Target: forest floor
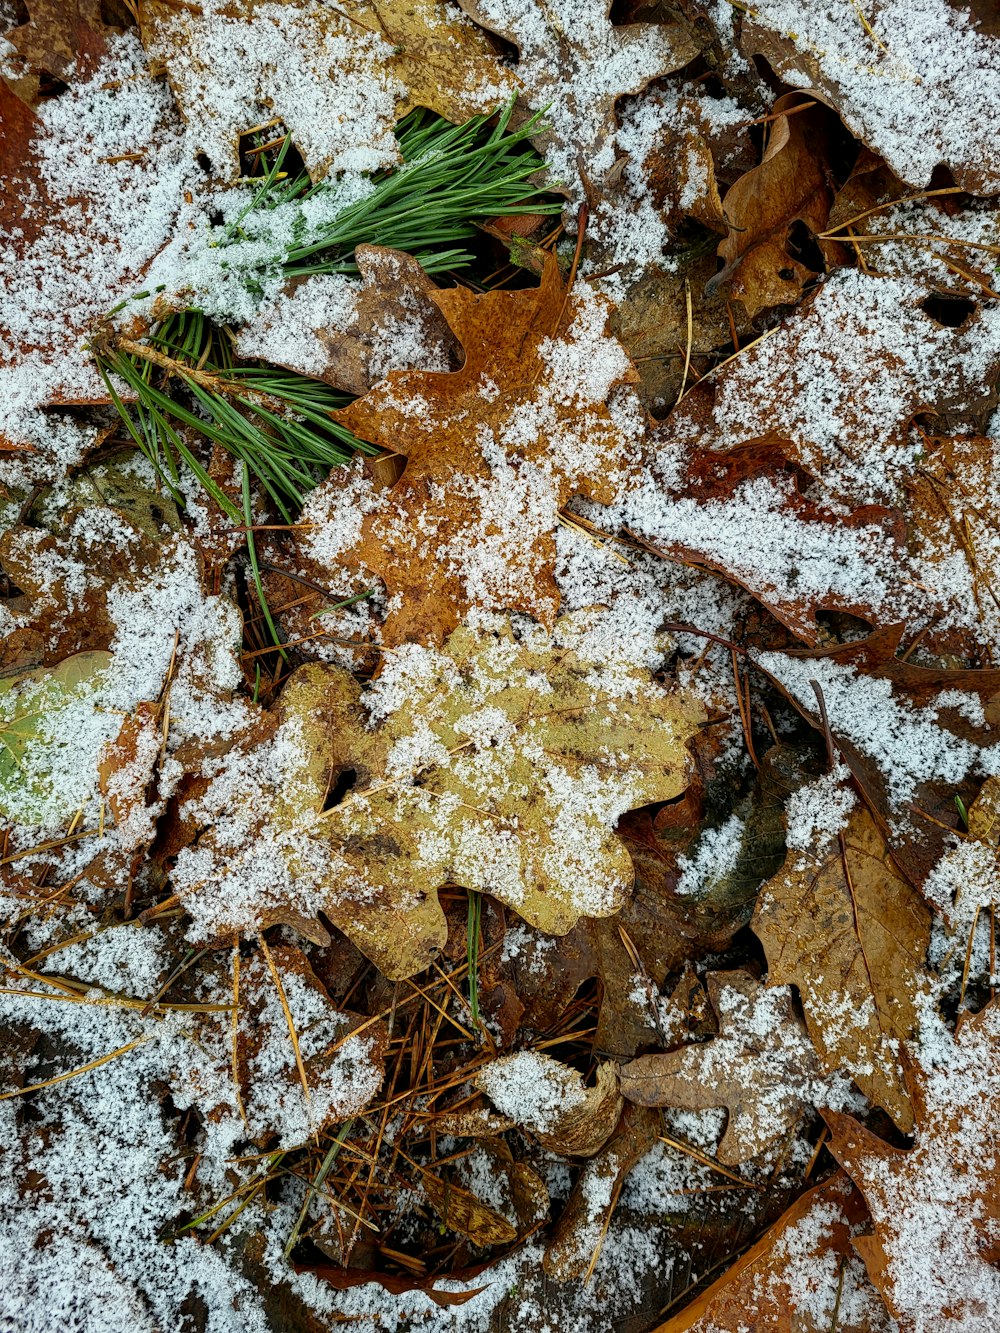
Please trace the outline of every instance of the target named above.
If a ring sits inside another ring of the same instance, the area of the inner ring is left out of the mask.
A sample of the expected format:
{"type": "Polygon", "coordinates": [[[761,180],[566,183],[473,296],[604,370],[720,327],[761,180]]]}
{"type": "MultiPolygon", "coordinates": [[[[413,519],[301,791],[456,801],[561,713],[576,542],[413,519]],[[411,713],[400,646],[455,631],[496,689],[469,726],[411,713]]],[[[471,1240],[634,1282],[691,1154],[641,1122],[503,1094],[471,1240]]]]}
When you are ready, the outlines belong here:
{"type": "Polygon", "coordinates": [[[1000,1307],[1000,518],[1000,25],[978,0],[621,0],[0,0],[0,963],[0,1328],[21,1333],[319,1333],[336,1328],[506,1333],[997,1333],[1000,1307]]]}

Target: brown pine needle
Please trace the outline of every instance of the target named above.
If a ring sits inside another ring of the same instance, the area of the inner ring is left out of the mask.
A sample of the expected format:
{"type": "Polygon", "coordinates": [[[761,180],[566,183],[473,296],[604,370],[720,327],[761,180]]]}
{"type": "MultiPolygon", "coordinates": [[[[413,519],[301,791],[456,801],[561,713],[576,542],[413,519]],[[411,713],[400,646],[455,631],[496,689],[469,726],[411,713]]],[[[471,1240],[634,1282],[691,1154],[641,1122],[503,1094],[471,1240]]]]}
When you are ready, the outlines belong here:
{"type": "Polygon", "coordinates": [[[307,1106],[311,1108],[311,1096],[294,1022],[281,979],[263,934],[257,937],[277,990],[286,1021],[307,1106]]]}
{"type": "Polygon", "coordinates": [[[21,1096],[56,1085],[98,1068],[125,1053],[143,1044],[150,1039],[147,1035],[117,1048],[110,1052],[73,1070],[48,1080],[0,1094],[0,1101],[21,1096]]]}
{"type": "Polygon", "coordinates": [[[739,1185],[749,1189],[760,1190],[762,1186],[753,1182],[748,1181],[728,1169],[713,1158],[701,1152],[692,1146],[670,1136],[659,1134],[659,1140],[697,1161],[703,1165],[731,1180],[739,1185]]]}

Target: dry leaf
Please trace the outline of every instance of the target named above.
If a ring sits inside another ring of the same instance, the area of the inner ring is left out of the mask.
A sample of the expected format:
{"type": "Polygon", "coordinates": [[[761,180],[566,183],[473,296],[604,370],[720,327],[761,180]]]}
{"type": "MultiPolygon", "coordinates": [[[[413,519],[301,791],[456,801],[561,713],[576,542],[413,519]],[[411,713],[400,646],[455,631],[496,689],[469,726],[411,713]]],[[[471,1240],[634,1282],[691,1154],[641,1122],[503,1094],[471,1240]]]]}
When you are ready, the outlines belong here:
{"type": "Polygon", "coordinates": [[[824,1104],[830,1095],[820,1065],[803,1025],[794,1011],[789,987],[766,989],[746,971],[708,973],[709,996],[719,1019],[719,1035],[709,1041],[666,1054],[645,1055],[621,1067],[621,1088],[627,1100],[646,1106],[667,1106],[685,1109],[728,1108],[729,1120],[717,1154],[719,1161],[730,1166],[756,1157],[794,1128],[806,1107],[824,1104]]]}
{"type": "Polygon", "coordinates": [[[92,76],[106,52],[108,28],[103,19],[101,0],[23,0],[29,20],[7,31],[5,37],[16,53],[35,73],[43,72],[59,80],[71,79],[82,81],[92,76]]]}
{"type": "Polygon", "coordinates": [[[393,129],[401,87],[392,69],[392,49],[381,36],[350,20],[336,7],[312,1],[290,3],[271,0],[230,0],[209,10],[181,7],[168,0],[138,0],[139,29],[151,63],[165,68],[181,112],[192,127],[193,137],[218,174],[235,181],[240,175],[238,136],[276,117],[286,126],[313,180],[347,171],[373,172],[396,164],[400,157],[393,129]],[[218,79],[216,67],[230,69],[240,64],[240,79],[218,79]]]}
{"type": "Polygon", "coordinates": [[[211,829],[175,866],[174,883],[203,937],[224,936],[283,921],[322,941],[327,934],[316,917],[322,911],[393,979],[420,971],[445,943],[446,925],[436,892],[446,881],[489,892],[532,923],[556,935],[567,932],[581,915],[604,916],[618,910],[632,886],[632,862],[611,828],[624,808],[678,795],[686,783],[686,740],[702,720],[701,704],[658,686],[645,671],[604,669],[574,655],[568,621],[553,640],[542,634],[519,644],[509,632],[478,634],[464,628],[453,632],[443,652],[412,646],[392,656],[367,692],[339,667],[304,666],[291,677],[263,736],[234,750],[214,783],[194,804],[192,816],[211,829]]]}
{"type": "Polygon", "coordinates": [[[924,1048],[924,1065],[912,1061],[906,1072],[916,1123],[912,1150],[890,1146],[846,1114],[825,1113],[831,1132],[830,1148],[866,1198],[874,1226],[873,1234],[861,1237],[854,1243],[903,1333],[950,1329],[974,1333],[992,1333],[1000,1303],[1000,1129],[1000,1009],[994,1003],[974,1017],[964,1018],[953,1039],[940,1028],[924,1048]]]}
{"type": "Polygon", "coordinates": [[[938,164],[947,164],[961,187],[975,194],[1000,193],[1000,167],[996,156],[994,127],[981,108],[997,99],[997,41],[993,34],[979,31],[962,6],[942,0],[926,4],[919,24],[908,23],[913,13],[905,0],[879,0],[845,14],[839,6],[811,7],[791,29],[788,8],[779,0],[764,0],[742,12],[740,45],[747,58],[764,57],[778,79],[836,108],[849,129],[886,160],[896,175],[916,188],[927,187],[938,164]]]}
{"type": "Polygon", "coordinates": [[[551,3],[529,0],[513,9],[502,0],[459,0],[462,9],[483,27],[513,43],[519,51],[518,75],[532,109],[545,109],[549,130],[535,140],[554,166],[554,174],[576,196],[580,181],[598,184],[614,165],[615,103],[619,97],[640,92],[650,81],[680,68],[698,54],[699,46],[683,23],[611,25],[608,0],[555,0],[551,3]]]}
{"type": "Polygon", "coordinates": [[[269,947],[270,962],[262,950],[240,964],[238,983],[239,1007],[236,1065],[240,1083],[240,1098],[249,1134],[260,1142],[277,1135],[280,1147],[289,1147],[305,1141],[331,1123],[357,1114],[378,1092],[385,1072],[386,1025],[337,1008],[300,950],[280,943],[269,947]]]}
{"type": "Polygon", "coordinates": [[[577,1179],[545,1249],[543,1266],[545,1274],[561,1282],[585,1278],[597,1258],[628,1173],[656,1144],[660,1128],[660,1117],[648,1108],[626,1104],[614,1132],[598,1153],[586,1163],[577,1179]]]}
{"type": "Polygon", "coordinates": [[[833,197],[830,158],[830,125],[834,119],[823,105],[797,110],[808,98],[795,92],[779,97],[773,106],[766,147],[760,164],[744,175],[727,191],[721,206],[731,232],[720,244],[717,251],[725,266],[709,285],[715,289],[727,283],[732,296],[742,302],[751,320],[766,308],[799,301],[805,285],[817,275],[791,252],[796,231],[803,228],[807,239],[825,230],[833,197]]]}
{"type": "Polygon", "coordinates": [[[136,857],[152,841],[156,820],[163,808],[160,802],[149,803],[148,796],[165,744],[162,721],[164,708],[161,703],[142,702],[123,721],[117,737],[103,748],[98,765],[100,788],[110,808],[117,829],[120,848],[136,857]]]}
{"type": "Polygon", "coordinates": [[[397,117],[416,107],[426,107],[457,124],[477,114],[492,112],[508,100],[520,87],[517,74],[502,63],[494,43],[478,28],[443,0],[349,0],[339,8],[384,38],[395,49],[389,64],[407,90],[397,106],[397,117]]]}
{"type": "Polygon", "coordinates": [[[762,888],[751,926],[766,950],[769,982],[798,986],[810,1036],[828,1070],[847,1069],[868,1098],[885,1109],[905,1133],[912,1127],[912,1109],[905,1091],[899,1057],[900,1045],[914,1035],[918,1020],[917,999],[925,984],[924,966],[930,937],[931,915],[911,885],[901,876],[867,807],[855,806],[843,832],[843,853],[836,837],[806,852],[790,855],[785,868],[762,888]]]}
{"type": "Polygon", "coordinates": [[[448,370],[455,341],[443,316],[430,297],[438,290],[412,256],[384,247],[359,245],[354,253],[364,286],[343,275],[315,275],[294,281],[271,306],[236,334],[236,346],[241,356],[263,359],[322,380],[351,395],[363,395],[390,370],[448,370]]]}
{"type": "Polygon", "coordinates": [[[840,1172],[804,1193],[745,1255],[679,1314],[658,1327],[654,1333],[734,1333],[751,1327],[754,1333],[829,1333],[834,1328],[840,1333],[893,1333],[890,1317],[853,1250],[851,1241],[869,1219],[863,1198],[840,1172]]]}
{"type": "MultiPolygon", "coordinates": [[[[406,470],[390,491],[368,498],[357,541],[337,552],[339,566],[362,567],[384,580],[391,603],[383,640],[390,645],[412,640],[437,643],[474,607],[523,612],[551,626],[560,601],[553,570],[558,510],[575,494],[608,504],[625,478],[635,431],[641,431],[644,414],[632,400],[617,409],[607,400],[614,387],[636,381],[637,374],[618,343],[604,335],[609,303],[586,290],[566,293],[554,257],[549,257],[538,289],[476,294],[463,287],[432,294],[465,351],[465,363],[457,373],[394,372],[360,400],[334,415],[361,438],[406,455],[406,470]]],[[[341,469],[330,479],[332,487],[349,474],[341,469]]]]}
{"type": "Polygon", "coordinates": [[[517,1238],[517,1230],[498,1212],[484,1203],[469,1191],[428,1171],[422,1171],[420,1178],[424,1193],[445,1227],[466,1237],[478,1246],[485,1247],[510,1244],[517,1238]]]}
{"type": "Polygon", "coordinates": [[[594,1086],[586,1087],[578,1071],[551,1057],[532,1051],[522,1051],[498,1058],[484,1065],[477,1073],[474,1080],[476,1087],[487,1095],[501,1113],[512,1117],[544,1147],[561,1155],[575,1157],[592,1157],[604,1146],[617,1125],[623,1104],[615,1065],[607,1062],[597,1065],[594,1086]]]}

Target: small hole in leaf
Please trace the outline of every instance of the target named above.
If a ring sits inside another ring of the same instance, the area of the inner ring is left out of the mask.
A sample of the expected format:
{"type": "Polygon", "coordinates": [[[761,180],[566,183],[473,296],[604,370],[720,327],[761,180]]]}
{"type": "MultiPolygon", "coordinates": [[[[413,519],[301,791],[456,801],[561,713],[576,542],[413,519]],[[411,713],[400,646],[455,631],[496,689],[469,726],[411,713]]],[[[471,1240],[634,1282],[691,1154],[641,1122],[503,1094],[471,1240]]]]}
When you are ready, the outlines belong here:
{"type": "Polygon", "coordinates": [[[356,769],[344,769],[339,773],[329,790],[324,805],[324,810],[330,810],[338,806],[353,788],[357,780],[356,769]]]}
{"type": "Polygon", "coordinates": [[[934,293],[920,303],[920,308],[938,324],[945,327],[958,328],[966,322],[976,308],[976,302],[966,297],[934,293]]]}
{"type": "Polygon", "coordinates": [[[778,277],[785,281],[792,281],[794,278],[794,270],[787,267],[785,267],[778,270],[778,277]]]}

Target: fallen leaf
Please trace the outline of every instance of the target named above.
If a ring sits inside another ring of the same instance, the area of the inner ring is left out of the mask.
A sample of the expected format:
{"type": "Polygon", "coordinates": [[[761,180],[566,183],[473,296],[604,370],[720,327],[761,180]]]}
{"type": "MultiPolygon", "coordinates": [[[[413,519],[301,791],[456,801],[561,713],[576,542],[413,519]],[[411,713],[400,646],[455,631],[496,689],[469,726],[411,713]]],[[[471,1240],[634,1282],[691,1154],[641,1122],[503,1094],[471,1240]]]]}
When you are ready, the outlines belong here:
{"type": "Polygon", "coordinates": [[[265,307],[251,324],[238,331],[235,344],[241,356],[263,359],[321,380],[351,395],[363,395],[389,371],[418,369],[438,371],[449,369],[454,340],[444,317],[431,298],[437,288],[412,256],[384,247],[359,245],[354,254],[364,285],[342,275],[315,275],[294,281],[271,306],[265,307]]]}
{"type": "Polygon", "coordinates": [[[397,105],[397,117],[416,107],[425,107],[458,124],[478,114],[492,112],[509,100],[521,85],[516,72],[505,66],[488,36],[443,0],[350,0],[340,8],[380,35],[395,49],[389,64],[407,90],[397,105]]]}
{"type": "Polygon", "coordinates": [[[976,1016],[963,1018],[953,1038],[940,1030],[920,1062],[916,1059],[907,1066],[907,1081],[915,1115],[914,1146],[907,1151],[887,1144],[847,1114],[825,1112],[831,1132],[830,1148],[864,1196],[872,1217],[873,1232],[854,1241],[871,1277],[903,1333],[950,1329],[989,1333],[1000,1307],[1000,1180],[996,1168],[1000,1142],[1000,1009],[993,1003],[976,1016]]]}
{"type": "Polygon", "coordinates": [[[108,652],[82,652],[49,667],[0,678],[0,812],[23,826],[56,825],[72,815],[80,804],[79,780],[74,786],[67,779],[67,737],[79,733],[84,744],[100,726],[99,688],[113,660],[108,652]]]}
{"type": "Polygon", "coordinates": [[[446,881],[490,893],[540,929],[563,935],[582,916],[610,915],[620,907],[632,886],[632,862],[611,828],[624,808],[677,795],[687,781],[685,742],[702,718],[700,704],[657,685],[645,671],[605,669],[576,657],[568,621],[552,640],[540,632],[520,644],[509,634],[455,630],[443,651],[412,646],[392,656],[365,692],[345,670],[313,664],[294,673],[261,733],[232,751],[210,788],[193,803],[192,817],[210,830],[175,863],[174,883],[202,938],[223,937],[281,921],[325,942],[321,911],[393,979],[421,971],[446,941],[446,922],[436,892],[446,881]]]}
{"type": "Polygon", "coordinates": [[[460,0],[461,8],[476,22],[519,48],[518,75],[532,108],[544,111],[550,128],[535,140],[554,167],[554,174],[575,197],[589,179],[597,185],[614,164],[615,105],[619,97],[640,92],[650,81],[680,68],[698,55],[699,46],[684,23],[611,25],[608,0],[555,0],[550,4],[529,0],[513,9],[502,0],[460,0]]]}
{"type": "Polygon", "coordinates": [[[779,97],[772,108],[767,140],[760,164],[737,180],[724,196],[721,209],[731,230],[717,249],[726,266],[708,284],[713,290],[727,284],[732,297],[741,301],[752,320],[764,309],[798,302],[806,284],[818,276],[792,250],[801,251],[800,233],[809,241],[825,229],[834,195],[831,162],[831,126],[836,120],[822,104],[800,110],[808,96],[795,92],[779,97]]]}
{"type": "Polygon", "coordinates": [[[793,30],[781,0],[765,0],[742,15],[740,46],[747,58],[764,57],[778,79],[835,108],[849,129],[886,160],[896,175],[915,188],[927,187],[938,164],[947,164],[959,185],[976,195],[1000,193],[1000,167],[996,159],[992,129],[980,114],[984,99],[995,97],[996,39],[978,30],[957,4],[929,3],[919,28],[906,24],[906,0],[883,0],[845,16],[839,9],[813,10],[793,30]],[[942,77],[941,52],[948,52],[948,69],[981,72],[975,77],[942,77]],[[957,124],[967,128],[961,135],[948,130],[957,124]]]}
{"type": "Polygon", "coordinates": [[[517,1237],[517,1230],[498,1212],[484,1203],[471,1192],[427,1170],[420,1173],[421,1186],[428,1200],[446,1228],[466,1237],[478,1246],[485,1247],[511,1244],[517,1237]]]}
{"type": "Polygon", "coordinates": [[[117,737],[103,747],[98,764],[100,788],[111,810],[122,850],[135,856],[151,843],[157,817],[162,811],[162,803],[149,801],[150,790],[166,741],[162,727],[163,708],[161,703],[142,702],[123,721],[117,737]]]}
{"type": "Polygon", "coordinates": [[[71,79],[82,81],[92,76],[105,54],[109,29],[104,20],[100,0],[23,0],[28,17],[27,21],[9,30],[5,36],[17,54],[34,72],[43,72],[59,80],[71,79]]]}
{"type": "Polygon", "coordinates": [[[775,331],[747,347],[715,377],[715,395],[707,421],[693,394],[671,417],[672,428],[679,433],[689,422],[721,450],[758,440],[780,444],[789,460],[820,480],[823,496],[853,508],[858,503],[893,502],[923,446],[910,434],[910,423],[921,414],[949,414],[950,429],[979,432],[995,405],[994,381],[1000,364],[1000,350],[982,305],[959,327],[942,327],[922,308],[929,295],[926,284],[911,277],[879,277],[853,270],[840,270],[831,275],[810,301],[775,331]]]}
{"type": "Polygon", "coordinates": [[[719,1035],[712,1040],[669,1053],[642,1056],[620,1068],[621,1088],[627,1100],[643,1105],[697,1110],[725,1106],[729,1112],[728,1124],[717,1153],[719,1162],[730,1166],[757,1157],[794,1128],[806,1107],[824,1104],[830,1093],[814,1050],[793,1008],[790,988],[765,988],[744,970],[707,974],[709,996],[719,1018],[719,1035]]]}
{"type": "Polygon", "coordinates": [[[847,1069],[863,1092],[890,1115],[904,1133],[913,1126],[912,1110],[905,1090],[899,1053],[903,1043],[914,1035],[918,1020],[917,1000],[926,983],[924,968],[931,928],[930,913],[912,886],[901,876],[867,807],[855,805],[843,831],[843,848],[836,837],[819,838],[817,846],[790,855],[785,867],[761,889],[751,926],[765,948],[770,983],[797,985],[813,1045],[828,1070],[847,1069]]]}
{"type": "Polygon", "coordinates": [[[284,123],[314,180],[348,170],[372,172],[400,161],[393,129],[401,87],[393,71],[392,50],[382,36],[351,20],[335,7],[316,2],[276,4],[271,0],[232,0],[205,10],[177,6],[168,0],[139,0],[137,12],[140,32],[151,65],[165,69],[180,110],[192,128],[192,138],[218,174],[233,181],[240,176],[239,135],[275,116],[284,123]],[[219,77],[219,71],[238,68],[240,78],[219,77]]]}
{"type": "Polygon", "coordinates": [[[391,605],[382,639],[389,646],[410,640],[437,643],[474,607],[524,612],[551,627],[560,601],[553,570],[558,510],[575,494],[608,504],[628,473],[634,429],[642,430],[643,412],[631,398],[616,406],[612,390],[638,378],[619,344],[604,334],[609,304],[584,287],[578,294],[565,291],[554,256],[548,259],[539,288],[476,294],[463,287],[431,294],[465,351],[464,366],[455,373],[396,372],[334,417],[360,437],[405,455],[408,464],[392,490],[369,497],[355,542],[338,550],[338,563],[352,570],[360,566],[384,580],[391,605]]]}
{"type": "Polygon", "coordinates": [[[276,1137],[281,1148],[302,1143],[333,1122],[348,1120],[372,1100],[383,1082],[388,1035],[385,1025],[336,1007],[300,950],[286,944],[269,946],[270,961],[261,950],[240,964],[236,1064],[240,1085],[240,1099],[250,1136],[261,1143],[276,1137]]]}
{"type": "Polygon", "coordinates": [[[564,1156],[593,1157],[606,1143],[617,1125],[623,1104],[615,1065],[607,1062],[597,1065],[594,1086],[585,1086],[578,1071],[549,1056],[532,1051],[521,1051],[489,1061],[475,1074],[475,1086],[487,1095],[501,1114],[509,1115],[545,1148],[564,1156]]]}
{"type": "Polygon", "coordinates": [[[746,1254],[680,1313],[658,1327],[654,1333],[732,1333],[751,1326],[755,1333],[828,1333],[833,1327],[840,1333],[894,1333],[890,1317],[853,1250],[852,1241],[869,1219],[864,1200],[842,1171],[805,1192],[746,1254]]]}
{"type": "Polygon", "coordinates": [[[560,1282],[585,1278],[596,1262],[628,1174],[656,1144],[660,1128],[660,1117],[648,1108],[626,1104],[616,1129],[597,1154],[587,1161],[578,1177],[545,1249],[543,1267],[546,1275],[560,1282]]]}

